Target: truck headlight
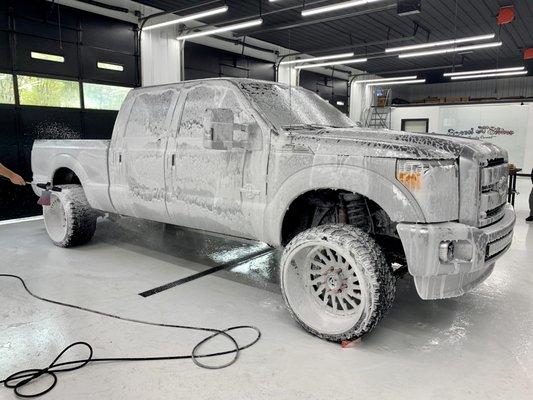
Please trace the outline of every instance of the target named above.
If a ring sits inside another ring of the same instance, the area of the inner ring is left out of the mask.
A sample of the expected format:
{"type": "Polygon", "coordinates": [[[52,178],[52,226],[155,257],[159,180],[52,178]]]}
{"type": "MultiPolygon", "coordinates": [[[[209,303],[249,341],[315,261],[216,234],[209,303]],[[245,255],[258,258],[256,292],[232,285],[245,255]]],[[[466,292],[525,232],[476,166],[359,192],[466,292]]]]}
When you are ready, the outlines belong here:
{"type": "Polygon", "coordinates": [[[428,222],[450,221],[458,218],[458,165],[456,160],[398,160],[397,164],[396,177],[399,182],[410,191],[417,201],[424,212],[428,222]]]}

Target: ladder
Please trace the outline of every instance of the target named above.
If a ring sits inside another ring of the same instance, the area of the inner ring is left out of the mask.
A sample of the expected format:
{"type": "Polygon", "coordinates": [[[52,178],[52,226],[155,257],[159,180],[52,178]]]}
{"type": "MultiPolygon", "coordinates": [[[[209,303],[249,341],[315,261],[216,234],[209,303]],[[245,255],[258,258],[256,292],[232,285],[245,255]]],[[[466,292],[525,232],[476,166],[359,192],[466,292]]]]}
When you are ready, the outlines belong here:
{"type": "Polygon", "coordinates": [[[390,129],[391,125],[391,96],[392,92],[390,88],[384,90],[376,88],[373,93],[373,97],[372,104],[367,112],[365,123],[365,127],[390,129]]]}

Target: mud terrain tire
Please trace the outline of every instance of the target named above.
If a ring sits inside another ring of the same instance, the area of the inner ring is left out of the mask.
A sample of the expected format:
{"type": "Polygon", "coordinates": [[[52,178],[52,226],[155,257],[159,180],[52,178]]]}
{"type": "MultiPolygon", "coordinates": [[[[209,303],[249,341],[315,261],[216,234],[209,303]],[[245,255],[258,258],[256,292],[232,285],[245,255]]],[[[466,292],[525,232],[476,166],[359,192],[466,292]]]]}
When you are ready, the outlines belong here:
{"type": "Polygon", "coordinates": [[[50,206],[43,206],[43,212],[46,229],[49,236],[52,241],[56,246],[68,248],[84,244],[90,241],[95,233],[96,227],[97,213],[92,209],[87,201],[84,191],[81,185],[70,184],[66,185],[60,185],[62,192],[51,192],[51,202],[50,206]]]}
{"type": "Polygon", "coordinates": [[[326,340],[338,342],[358,338],[371,331],[389,310],[393,303],[395,291],[395,279],[391,266],[387,263],[382,250],[370,235],[351,225],[336,224],[315,227],[307,230],[294,237],[286,247],[281,258],[280,273],[280,281],[282,293],[287,306],[294,319],[307,331],[326,340]]]}

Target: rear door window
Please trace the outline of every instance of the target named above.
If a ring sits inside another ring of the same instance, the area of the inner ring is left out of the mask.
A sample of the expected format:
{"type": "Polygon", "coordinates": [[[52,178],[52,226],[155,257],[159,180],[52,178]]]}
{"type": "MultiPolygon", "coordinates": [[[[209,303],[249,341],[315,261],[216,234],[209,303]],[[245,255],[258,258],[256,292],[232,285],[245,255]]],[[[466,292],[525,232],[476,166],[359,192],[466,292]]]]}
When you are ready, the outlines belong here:
{"type": "Polygon", "coordinates": [[[134,102],[130,115],[126,132],[126,137],[146,137],[159,138],[168,136],[168,129],[172,114],[177,98],[177,92],[171,88],[167,90],[156,92],[143,93],[137,96],[134,102]]]}

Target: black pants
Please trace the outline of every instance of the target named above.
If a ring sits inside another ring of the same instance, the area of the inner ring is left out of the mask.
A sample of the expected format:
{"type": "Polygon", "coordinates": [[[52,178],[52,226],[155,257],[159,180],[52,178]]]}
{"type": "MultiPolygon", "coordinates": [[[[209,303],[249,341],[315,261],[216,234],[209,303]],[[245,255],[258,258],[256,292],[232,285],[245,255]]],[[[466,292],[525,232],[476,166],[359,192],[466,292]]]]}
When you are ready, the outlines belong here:
{"type": "Polygon", "coordinates": [[[530,216],[533,216],[533,188],[532,190],[529,197],[529,204],[530,212],[530,216]]]}

